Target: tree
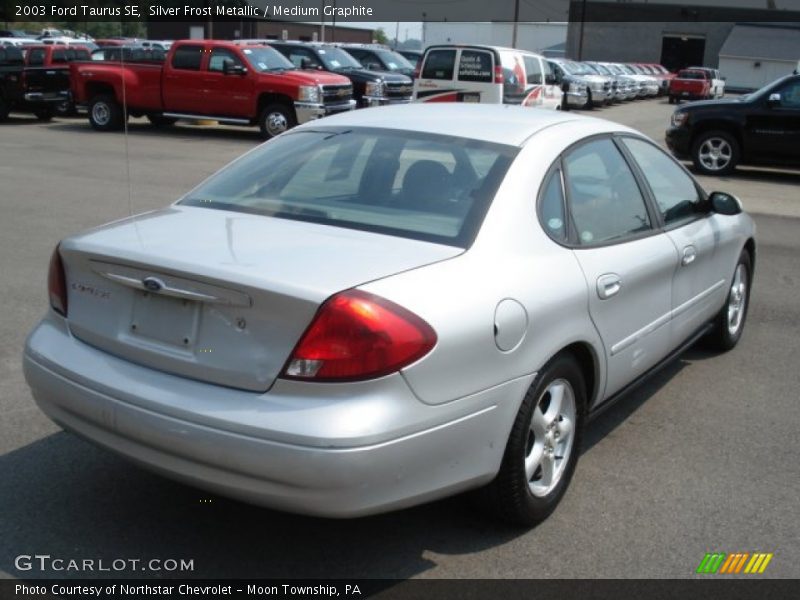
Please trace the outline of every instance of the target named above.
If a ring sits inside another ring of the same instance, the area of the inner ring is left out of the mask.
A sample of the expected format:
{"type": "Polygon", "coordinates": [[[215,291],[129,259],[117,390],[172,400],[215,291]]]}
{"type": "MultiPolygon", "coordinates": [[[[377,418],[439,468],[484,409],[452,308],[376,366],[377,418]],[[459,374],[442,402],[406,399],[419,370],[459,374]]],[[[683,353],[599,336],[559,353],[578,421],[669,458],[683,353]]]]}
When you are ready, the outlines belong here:
{"type": "Polygon", "coordinates": [[[388,44],[388,38],[383,28],[379,28],[375,30],[374,29],[372,38],[376,42],[380,44],[388,44]]]}

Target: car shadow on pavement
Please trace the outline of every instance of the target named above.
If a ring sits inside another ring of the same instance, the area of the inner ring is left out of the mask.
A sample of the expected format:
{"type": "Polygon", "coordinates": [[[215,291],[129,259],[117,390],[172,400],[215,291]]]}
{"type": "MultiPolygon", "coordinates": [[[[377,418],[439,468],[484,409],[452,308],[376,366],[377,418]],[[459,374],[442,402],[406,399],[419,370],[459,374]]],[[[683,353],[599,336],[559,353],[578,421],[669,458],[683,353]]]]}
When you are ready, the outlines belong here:
{"type": "Polygon", "coordinates": [[[0,457],[0,540],[0,571],[21,579],[98,577],[281,578],[376,578],[407,579],[435,567],[437,554],[455,555],[475,553],[504,543],[526,532],[485,519],[461,496],[393,513],[350,520],[332,520],[286,514],[215,496],[152,474],[71,434],[59,432],[0,457]],[[155,572],[136,570],[101,572],[19,570],[15,564],[16,556],[39,554],[66,559],[102,559],[107,568],[115,559],[192,559],[194,568],[191,572],[155,572]]]}
{"type": "MultiPolygon", "coordinates": [[[[184,122],[180,122],[172,126],[158,127],[152,125],[145,120],[130,120],[128,126],[128,136],[160,138],[164,136],[168,136],[178,139],[234,140],[241,141],[250,141],[257,144],[264,141],[260,136],[258,128],[254,127],[242,127],[211,125],[195,125],[184,122]]],[[[121,137],[125,134],[123,130],[116,132],[96,132],[85,119],[56,121],[49,123],[49,129],[79,134],[104,135],[117,135],[121,137]]]]}

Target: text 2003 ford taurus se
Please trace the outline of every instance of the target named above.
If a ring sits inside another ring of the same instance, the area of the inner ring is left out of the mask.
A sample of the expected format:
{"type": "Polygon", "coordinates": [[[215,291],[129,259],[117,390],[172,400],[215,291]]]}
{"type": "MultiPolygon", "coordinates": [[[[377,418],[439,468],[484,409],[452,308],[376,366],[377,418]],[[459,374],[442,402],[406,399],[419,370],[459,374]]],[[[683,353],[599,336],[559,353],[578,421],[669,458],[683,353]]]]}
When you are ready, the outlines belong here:
{"type": "Polygon", "coordinates": [[[209,490],[284,510],[342,518],[384,511],[475,488],[507,520],[530,525],[548,516],[563,494],[574,471],[586,417],[704,333],[721,350],[735,346],[744,326],[755,255],[754,226],[735,197],[720,193],[707,195],[679,164],[639,133],[602,120],[514,107],[427,105],[369,109],[304,125],[246,154],[167,209],[137,216],[64,239],[53,254],[49,277],[50,311],[26,341],[25,374],[40,407],[60,425],[156,470],[209,490]]]}

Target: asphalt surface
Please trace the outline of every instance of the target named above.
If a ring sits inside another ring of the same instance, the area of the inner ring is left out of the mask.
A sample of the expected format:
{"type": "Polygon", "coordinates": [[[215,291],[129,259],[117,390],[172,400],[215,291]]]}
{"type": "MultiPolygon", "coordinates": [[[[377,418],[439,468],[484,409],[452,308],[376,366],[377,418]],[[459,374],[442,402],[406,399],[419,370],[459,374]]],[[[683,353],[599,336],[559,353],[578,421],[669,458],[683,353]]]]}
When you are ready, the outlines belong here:
{"type": "MultiPolygon", "coordinates": [[[[775,553],[764,577],[800,577],[800,446],[796,441],[800,418],[800,301],[800,171],[748,170],[722,180],[701,178],[706,187],[738,193],[758,224],[758,255],[752,302],[745,333],[737,349],[720,356],[695,348],[591,425],[572,486],[556,512],[544,523],[531,531],[514,530],[482,517],[462,496],[403,511],[351,521],[333,521],[284,514],[212,496],[150,473],[59,429],[37,410],[23,378],[20,358],[25,337],[46,309],[46,270],[52,247],[65,235],[124,216],[166,205],[232,158],[259,143],[255,131],[216,127],[181,126],[156,132],[142,120],[131,120],[130,135],[94,133],[83,118],[42,124],[20,115],[0,127],[0,340],[0,577],[104,576],[109,574],[19,570],[14,557],[27,554],[94,560],[168,558],[193,560],[192,577],[551,578],[692,577],[706,551],[775,553]]],[[[660,141],[672,108],[662,99],[597,110],[591,114],[633,125],[660,141]]],[[[169,573],[124,571],[115,575],[160,577],[169,573]]]]}

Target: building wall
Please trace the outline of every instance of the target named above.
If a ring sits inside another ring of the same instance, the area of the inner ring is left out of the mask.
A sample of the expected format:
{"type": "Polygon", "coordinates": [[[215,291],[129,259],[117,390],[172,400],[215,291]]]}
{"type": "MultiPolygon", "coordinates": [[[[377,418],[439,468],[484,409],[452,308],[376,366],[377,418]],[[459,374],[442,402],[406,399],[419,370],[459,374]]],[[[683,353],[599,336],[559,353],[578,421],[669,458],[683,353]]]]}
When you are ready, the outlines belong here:
{"type": "MultiPolygon", "coordinates": [[[[424,46],[436,44],[461,43],[469,43],[511,47],[513,34],[513,25],[509,23],[486,22],[476,23],[428,22],[423,24],[424,46]]],[[[518,23],[516,48],[539,52],[543,49],[566,41],[568,27],[567,23],[518,23]]]]}
{"type": "Polygon", "coordinates": [[[719,69],[722,75],[727,79],[725,88],[735,90],[755,90],[792,72],[797,66],[797,61],[788,60],[782,61],[771,59],[760,59],[729,57],[721,56],[719,69]]]}
{"type": "Polygon", "coordinates": [[[730,22],[584,22],[582,26],[583,43],[581,53],[581,23],[571,23],[568,30],[566,55],[571,58],[586,60],[617,62],[636,62],[657,63],[661,62],[662,41],[665,35],[703,36],[705,40],[704,66],[718,67],[719,52],[734,25],[730,22]]]}

